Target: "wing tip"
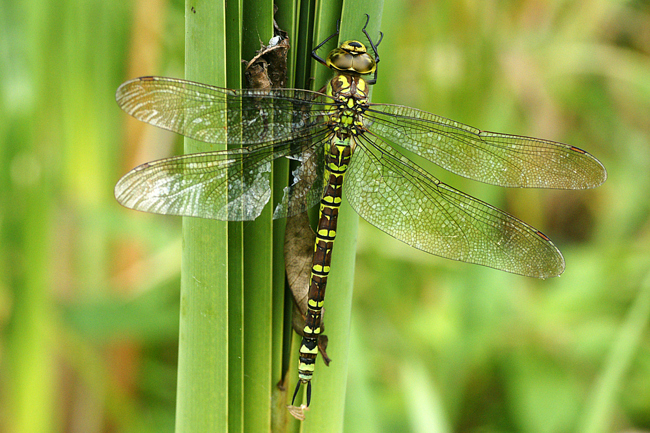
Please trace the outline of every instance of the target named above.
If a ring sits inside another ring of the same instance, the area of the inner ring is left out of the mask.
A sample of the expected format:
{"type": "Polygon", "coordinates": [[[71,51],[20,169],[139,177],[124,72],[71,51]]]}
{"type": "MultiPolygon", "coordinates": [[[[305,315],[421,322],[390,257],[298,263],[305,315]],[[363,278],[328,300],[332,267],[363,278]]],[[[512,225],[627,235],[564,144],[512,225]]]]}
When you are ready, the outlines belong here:
{"type": "Polygon", "coordinates": [[[593,170],[589,170],[591,175],[584,183],[584,184],[574,189],[588,189],[595,188],[603,184],[607,180],[608,176],[607,170],[601,161],[594,156],[588,152],[580,148],[573,146],[569,146],[570,150],[583,155],[590,161],[593,163],[593,170]]]}

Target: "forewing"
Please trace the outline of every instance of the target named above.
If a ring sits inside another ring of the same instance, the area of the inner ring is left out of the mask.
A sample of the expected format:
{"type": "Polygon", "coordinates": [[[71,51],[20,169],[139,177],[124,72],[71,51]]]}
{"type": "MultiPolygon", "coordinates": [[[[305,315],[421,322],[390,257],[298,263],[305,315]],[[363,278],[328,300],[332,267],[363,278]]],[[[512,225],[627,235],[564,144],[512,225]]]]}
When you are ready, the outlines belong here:
{"type": "Polygon", "coordinates": [[[288,89],[257,90],[253,89],[233,90],[177,79],[160,77],[141,77],[123,83],[116,91],[116,101],[124,111],[142,121],[201,141],[213,143],[240,143],[246,145],[262,143],[272,138],[281,141],[306,135],[321,125],[331,99],[325,95],[304,90],[288,89]]]}
{"type": "Polygon", "coordinates": [[[560,275],[564,269],[564,261],[560,252],[547,237],[534,228],[504,212],[442,183],[376,137],[367,133],[357,138],[357,146],[347,174],[344,189],[350,203],[360,216],[390,235],[414,247],[433,254],[455,260],[482,265],[522,275],[544,278],[560,275]]]}
{"type": "Polygon", "coordinates": [[[408,150],[456,174],[486,183],[508,187],[530,187],[572,189],[593,188],[603,183],[607,176],[606,170],[598,160],[584,150],[561,143],[534,138],[483,131],[427,112],[402,106],[382,104],[371,104],[364,116],[369,130],[384,140],[408,150]]]}

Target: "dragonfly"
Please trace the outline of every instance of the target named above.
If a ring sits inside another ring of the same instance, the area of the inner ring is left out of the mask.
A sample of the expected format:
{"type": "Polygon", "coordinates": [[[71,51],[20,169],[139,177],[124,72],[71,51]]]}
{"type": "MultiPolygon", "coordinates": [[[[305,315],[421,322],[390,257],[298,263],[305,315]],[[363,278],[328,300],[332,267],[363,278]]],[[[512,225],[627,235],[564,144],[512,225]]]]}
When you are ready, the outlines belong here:
{"type": "Polygon", "coordinates": [[[603,165],[589,153],[577,147],[547,140],[485,131],[414,108],[369,102],[369,87],[377,82],[378,49],[384,34],[374,43],[367,31],[368,17],[362,31],[371,48],[356,40],[344,41],[323,59],[317,52],[339,33],[339,29],[315,47],[311,57],[334,72],[323,93],[299,89],[227,89],[174,78],[143,77],[124,82],[115,93],[118,104],[127,113],[147,123],[205,142],[232,145],[226,150],[177,156],[139,165],[121,178],[115,188],[116,199],[126,207],[147,212],[231,221],[255,220],[271,199],[271,162],[282,157],[300,162],[290,183],[273,211],[273,218],[292,217],[320,204],[308,292],[308,303],[299,357],[298,380],[293,399],[302,385],[307,387],[307,407],[311,399],[311,381],[318,352],[317,340],[321,332],[323,305],[343,190],[351,207],[369,223],[406,244],[434,255],[532,277],[545,278],[560,275],[566,267],[562,254],[545,234],[511,215],[445,184],[401,153],[402,148],[460,176],[503,187],[574,189],[594,188],[606,181],[607,173],[603,165]]]}

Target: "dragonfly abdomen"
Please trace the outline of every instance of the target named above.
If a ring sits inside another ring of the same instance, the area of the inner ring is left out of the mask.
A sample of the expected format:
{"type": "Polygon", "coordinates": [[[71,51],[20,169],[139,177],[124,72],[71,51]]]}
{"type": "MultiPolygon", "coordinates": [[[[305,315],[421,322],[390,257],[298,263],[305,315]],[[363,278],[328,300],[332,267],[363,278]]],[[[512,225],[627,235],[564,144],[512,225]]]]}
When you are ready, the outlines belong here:
{"type": "MultiPolygon", "coordinates": [[[[322,311],[327,281],[330,269],[333,246],[336,234],[339,209],[342,201],[342,191],[344,178],[353,151],[352,138],[337,138],[333,136],[327,157],[326,170],[327,186],[320,203],[319,218],[316,236],[308,296],[307,312],[300,351],[299,366],[299,378],[301,383],[309,383],[313,374],[315,362],[318,352],[318,338],[322,331],[322,311]]],[[[307,394],[307,403],[309,406],[310,396],[310,389],[308,385],[307,394]]]]}

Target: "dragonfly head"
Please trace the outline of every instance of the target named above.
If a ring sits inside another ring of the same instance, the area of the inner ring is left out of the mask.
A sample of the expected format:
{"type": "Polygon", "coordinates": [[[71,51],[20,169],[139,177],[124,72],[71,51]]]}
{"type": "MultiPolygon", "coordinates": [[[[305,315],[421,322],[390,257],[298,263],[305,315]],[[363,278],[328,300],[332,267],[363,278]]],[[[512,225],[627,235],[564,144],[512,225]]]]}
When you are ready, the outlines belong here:
{"type": "Polygon", "coordinates": [[[338,71],[351,72],[363,75],[373,73],[376,69],[376,63],[373,57],[368,53],[365,45],[358,41],[351,40],[343,42],[338,48],[331,51],[328,55],[326,61],[327,66],[338,71]]]}

